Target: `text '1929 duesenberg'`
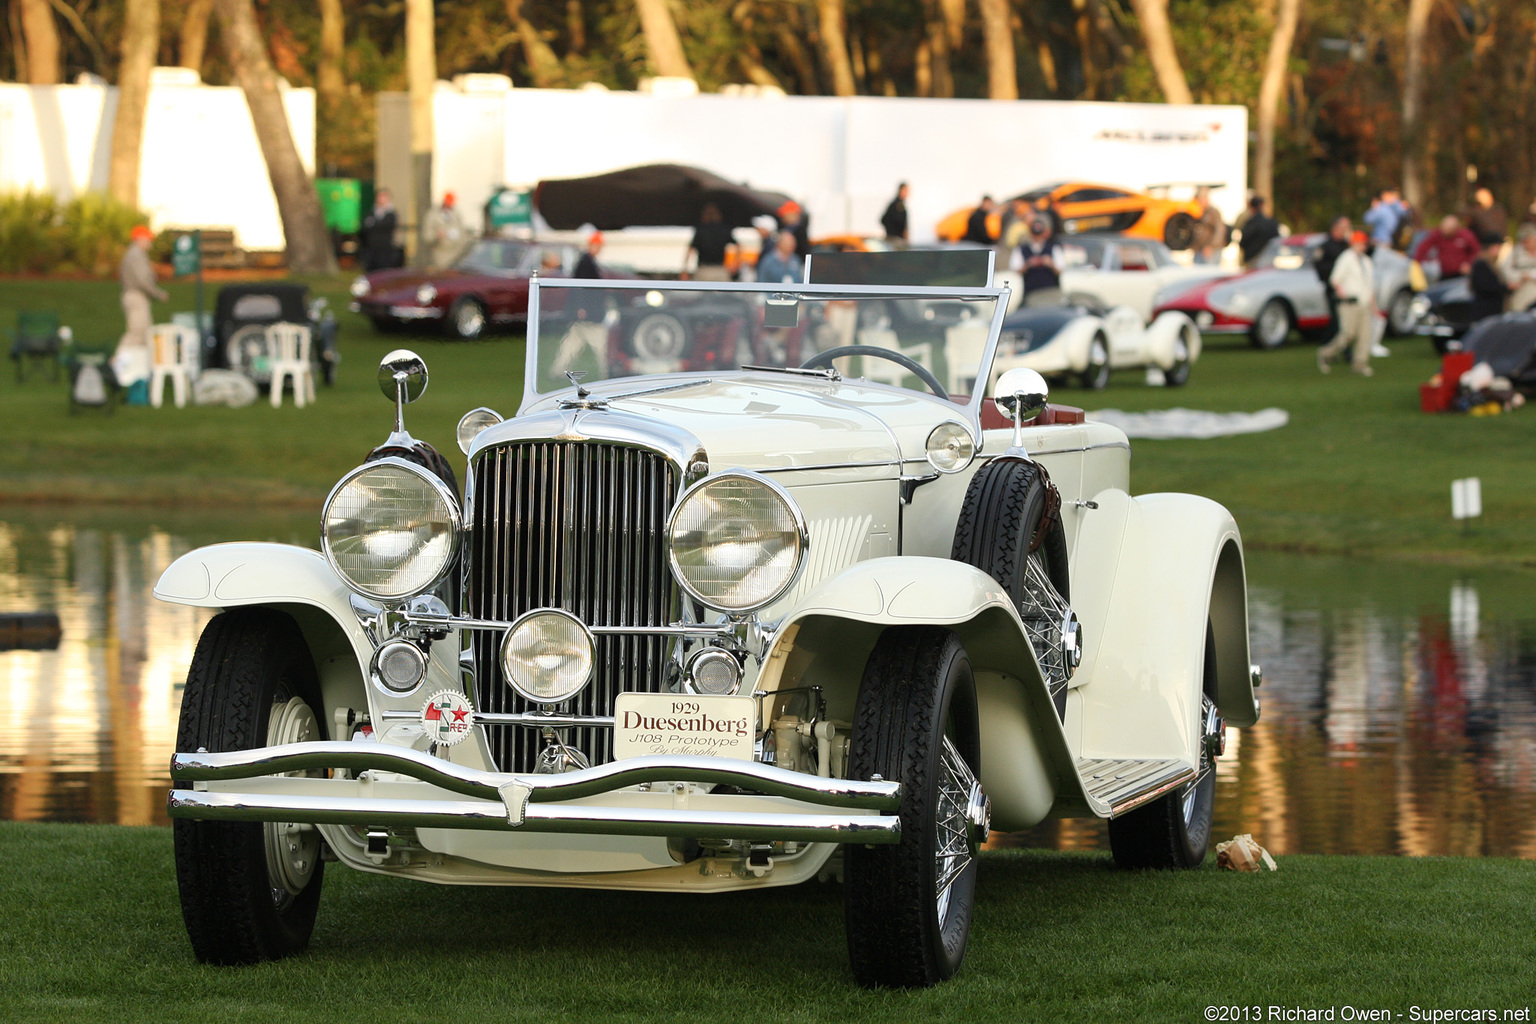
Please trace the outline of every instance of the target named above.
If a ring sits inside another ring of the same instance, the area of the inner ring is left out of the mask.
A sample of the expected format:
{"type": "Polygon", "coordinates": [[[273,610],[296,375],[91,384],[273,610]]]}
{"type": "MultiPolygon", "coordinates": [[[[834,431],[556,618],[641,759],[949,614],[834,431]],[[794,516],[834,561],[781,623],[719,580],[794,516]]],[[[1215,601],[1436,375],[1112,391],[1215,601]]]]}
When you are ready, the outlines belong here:
{"type": "Polygon", "coordinates": [[[991,829],[1018,830],[1054,816],[1107,817],[1114,860],[1127,867],[1193,868],[1205,858],[1224,727],[1256,721],[1241,540],[1232,516],[1215,502],[1185,494],[1130,495],[1128,442],[1121,432],[1050,404],[1038,373],[993,371],[1006,289],[552,280],[533,284],[525,377],[515,416],[475,409],[458,426],[468,468],[461,491],[449,461],[405,432],[403,406],[426,390],[427,367],[409,351],[386,356],[379,381],[397,404],[394,431],[325,501],[320,551],[255,542],[214,545],[182,556],[157,583],[159,599],[220,610],[201,635],[185,691],[170,800],[181,902],[195,954],[207,962],[280,958],[307,945],[327,861],[433,883],[643,889],[689,894],[840,880],[852,972],[863,985],[924,986],[951,976],[961,964],[978,895],[979,849],[991,829]],[[861,306],[898,303],[915,316],[861,316],[861,306]]]}

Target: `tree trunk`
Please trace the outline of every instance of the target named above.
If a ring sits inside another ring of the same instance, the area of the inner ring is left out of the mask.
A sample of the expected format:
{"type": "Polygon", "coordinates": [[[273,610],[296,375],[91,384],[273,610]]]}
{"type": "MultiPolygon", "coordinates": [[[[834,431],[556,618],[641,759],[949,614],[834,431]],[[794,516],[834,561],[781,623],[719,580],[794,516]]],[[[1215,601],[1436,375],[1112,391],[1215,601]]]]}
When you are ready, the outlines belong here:
{"type": "Polygon", "coordinates": [[[181,25],[178,52],[180,65],[201,72],[206,53],[208,28],[214,0],[188,0],[181,25]]]}
{"type": "Polygon", "coordinates": [[[1132,0],[1132,5],[1142,29],[1152,66],[1166,101],[1177,104],[1191,104],[1193,100],[1175,48],[1168,16],[1168,0],[1132,0]]]}
{"type": "Polygon", "coordinates": [[[667,0],[635,0],[648,53],[649,63],[658,76],[692,78],[692,71],[687,59],[667,0]]]}
{"type": "Polygon", "coordinates": [[[158,0],[126,0],[118,81],[118,103],[112,137],[109,170],[109,194],[118,200],[136,206],[138,202],[142,139],[150,79],[158,48],[160,9],[158,0]]]}
{"type": "Polygon", "coordinates": [[[938,0],[946,31],[946,41],[951,52],[957,52],[962,48],[964,29],[966,0],[938,0]]]}
{"type": "Polygon", "coordinates": [[[943,0],[928,0],[927,7],[926,31],[930,61],[931,89],[928,94],[936,98],[953,98],[954,86],[951,64],[951,50],[948,23],[943,0]]]}
{"type": "Polygon", "coordinates": [[[567,29],[569,37],[569,53],[581,56],[587,49],[587,37],[585,17],[581,0],[567,0],[566,9],[567,29]]]}
{"type": "Polygon", "coordinates": [[[319,0],[320,20],[319,56],[316,77],[317,93],[323,102],[334,103],[344,95],[346,88],[343,67],[345,44],[345,18],[341,0],[319,0]]]}
{"type": "Polygon", "coordinates": [[[411,129],[412,187],[406,206],[406,222],[408,237],[414,244],[413,256],[427,250],[425,235],[428,216],[432,208],[433,186],[431,178],[434,135],[433,114],[433,96],[436,78],[435,45],[435,14],[433,0],[406,0],[406,67],[411,129]]]}
{"type": "Polygon", "coordinates": [[[1424,126],[1422,122],[1425,91],[1425,54],[1428,22],[1432,7],[1432,0],[1410,0],[1405,30],[1406,56],[1403,87],[1402,120],[1404,158],[1403,171],[1403,197],[1414,209],[1421,210],[1425,200],[1423,169],[1424,155],[1424,126]]]}
{"type": "Polygon", "coordinates": [[[1077,43],[1083,78],[1083,92],[1079,98],[1089,100],[1098,99],[1099,75],[1094,53],[1095,49],[1094,19],[1089,0],[1073,0],[1073,28],[1077,43]]]}
{"type": "Polygon", "coordinates": [[[60,46],[58,32],[49,0],[20,0],[20,16],[27,60],[27,83],[37,85],[56,85],[61,81],[60,46]]]}
{"type": "Polygon", "coordinates": [[[337,268],[314,184],[304,169],[292,136],[282,97],[256,21],[253,0],[216,0],[221,39],[236,83],[244,93],[278,205],[285,238],[288,270],[295,273],[334,273],[337,268]]]}
{"type": "Polygon", "coordinates": [[[801,45],[798,36],[782,21],[777,27],[777,40],[782,52],[795,70],[796,77],[799,81],[798,93],[804,95],[815,95],[819,93],[820,87],[813,61],[801,45]]]}
{"type": "Polygon", "coordinates": [[[1017,69],[1009,0],[978,0],[983,24],[985,48],[988,70],[989,98],[996,100],[1018,100],[1017,69]]]}
{"type": "Polygon", "coordinates": [[[565,78],[563,64],[535,27],[522,13],[523,0],[504,0],[504,6],[510,21],[521,42],[530,77],[534,85],[539,88],[551,88],[563,84],[565,78]]]}
{"type": "Polygon", "coordinates": [[[1276,119],[1280,98],[1287,75],[1287,67],[1301,8],[1301,0],[1279,0],[1274,29],[1262,73],[1257,112],[1257,136],[1252,180],[1255,193],[1271,201],[1272,209],[1276,119]]]}
{"type": "Polygon", "coordinates": [[[820,28],[819,39],[835,95],[842,96],[854,96],[857,91],[845,31],[845,13],[844,0],[816,0],[820,28]]]}

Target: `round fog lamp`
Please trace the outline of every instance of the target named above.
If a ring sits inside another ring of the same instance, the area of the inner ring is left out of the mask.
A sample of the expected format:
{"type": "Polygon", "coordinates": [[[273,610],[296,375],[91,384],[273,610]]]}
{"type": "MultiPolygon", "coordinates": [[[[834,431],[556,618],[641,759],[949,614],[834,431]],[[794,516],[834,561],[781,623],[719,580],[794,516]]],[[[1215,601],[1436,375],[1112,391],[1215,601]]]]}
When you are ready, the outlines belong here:
{"type": "Polygon", "coordinates": [[[591,633],[581,621],[568,613],[557,609],[541,609],[526,613],[514,622],[505,634],[500,651],[501,666],[508,684],[525,698],[540,703],[553,704],[565,701],[580,691],[590,678],[595,658],[595,646],[591,633]]]}
{"type": "Polygon", "coordinates": [[[940,473],[953,473],[961,471],[969,465],[975,450],[974,442],[969,431],[959,423],[951,421],[939,424],[929,435],[926,442],[926,457],[931,466],[940,473]]]}
{"type": "Polygon", "coordinates": [[[426,659],[420,649],[407,641],[395,640],[385,644],[376,652],[374,660],[374,672],[377,679],[386,689],[396,694],[408,694],[419,686],[426,673],[426,659]]]}
{"type": "Polygon", "coordinates": [[[741,668],[735,657],[722,649],[710,648],[699,652],[688,664],[689,686],[695,693],[709,695],[729,695],[735,693],[741,679],[741,668]]]}
{"type": "Polygon", "coordinates": [[[503,418],[497,413],[489,408],[479,407],[468,412],[462,417],[457,426],[456,435],[458,445],[467,456],[471,448],[474,439],[482,430],[502,422],[503,418]]]}

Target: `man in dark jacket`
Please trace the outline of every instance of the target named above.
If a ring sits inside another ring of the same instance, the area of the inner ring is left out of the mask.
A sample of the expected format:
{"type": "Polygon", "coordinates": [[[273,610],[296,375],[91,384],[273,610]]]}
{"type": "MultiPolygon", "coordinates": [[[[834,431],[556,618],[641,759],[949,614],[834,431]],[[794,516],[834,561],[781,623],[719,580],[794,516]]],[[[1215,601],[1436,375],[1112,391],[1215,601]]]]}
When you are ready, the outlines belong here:
{"type": "Polygon", "coordinates": [[[363,220],[360,231],[360,256],[365,273],[397,266],[394,238],[398,221],[389,190],[380,188],[376,193],[374,207],[363,220]]]}
{"type": "Polygon", "coordinates": [[[1239,243],[1244,265],[1250,267],[1268,243],[1279,236],[1279,223],[1264,213],[1265,199],[1256,195],[1249,200],[1248,213],[1241,226],[1241,237],[1239,243]]]}
{"type": "Polygon", "coordinates": [[[908,195],[908,186],[905,181],[898,185],[896,196],[887,207],[881,219],[881,224],[885,231],[886,240],[904,242],[908,240],[908,217],[905,201],[908,195]]]}
{"type": "Polygon", "coordinates": [[[1331,276],[1339,256],[1350,248],[1351,242],[1352,223],[1347,216],[1338,216],[1332,224],[1328,235],[1313,253],[1314,269],[1324,285],[1330,312],[1330,337],[1336,336],[1339,330],[1338,297],[1334,288],[1330,286],[1331,276]]]}
{"type": "Polygon", "coordinates": [[[961,240],[983,244],[992,244],[995,240],[988,229],[988,219],[995,209],[996,204],[990,195],[984,195],[981,199],[980,203],[968,218],[966,230],[961,240]]]}

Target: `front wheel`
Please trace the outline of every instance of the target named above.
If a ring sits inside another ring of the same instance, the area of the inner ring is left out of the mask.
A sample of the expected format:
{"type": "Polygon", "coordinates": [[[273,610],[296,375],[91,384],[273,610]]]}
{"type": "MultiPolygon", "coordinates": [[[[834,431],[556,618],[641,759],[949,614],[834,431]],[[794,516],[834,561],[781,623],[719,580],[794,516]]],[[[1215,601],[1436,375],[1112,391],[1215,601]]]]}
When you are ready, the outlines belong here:
{"type": "Polygon", "coordinates": [[[456,301],[451,308],[449,314],[449,326],[456,337],[468,340],[480,337],[486,325],[486,314],[485,307],[478,300],[465,297],[456,301]]]}
{"type": "Polygon", "coordinates": [[[1182,331],[1174,343],[1174,359],[1172,365],[1164,371],[1164,385],[1170,387],[1180,387],[1187,383],[1190,374],[1192,345],[1188,339],[1182,331]]]}
{"type": "MultiPolygon", "coordinates": [[[[237,964],[274,960],[304,950],[313,929],[323,877],[322,840],[313,825],[176,819],[173,824],[176,873],[184,920],[196,958],[204,963],[237,964]]],[[[198,641],[184,692],[177,742],[177,750],[233,751],[325,738],[316,710],[321,707],[318,684],[307,642],[291,617],[269,609],[245,608],[224,612],[209,622],[198,641]]]]}
{"type": "Polygon", "coordinates": [[[845,920],[851,966],[860,985],[923,988],[953,976],[963,960],[972,919],[979,848],[986,837],[990,808],[977,778],[980,744],[974,680],[968,658],[957,634],[937,627],[892,627],[882,633],[868,661],[857,699],[848,777],[864,780],[877,776],[902,782],[900,843],[879,847],[851,844],[845,847],[845,920]]]}
{"type": "Polygon", "coordinates": [[[1088,364],[1081,374],[1080,381],[1084,388],[1096,390],[1102,389],[1107,385],[1110,374],[1109,356],[1107,343],[1102,335],[1095,335],[1090,344],[1088,364]]]}
{"type": "Polygon", "coordinates": [[[1196,220],[1190,215],[1182,212],[1178,212],[1169,217],[1165,225],[1164,236],[1164,241],[1168,248],[1174,250],[1185,250],[1191,248],[1195,239],[1196,220]]]}
{"type": "Polygon", "coordinates": [[[1413,292],[1407,287],[1399,289],[1394,295],[1387,309],[1387,328],[1393,336],[1402,337],[1412,335],[1417,322],[1413,309],[1413,292]]]}
{"type": "Polygon", "coordinates": [[[1277,298],[1271,298],[1261,308],[1250,330],[1250,340],[1255,347],[1267,350],[1277,349],[1285,343],[1292,329],[1291,314],[1285,302],[1277,298]]]}

